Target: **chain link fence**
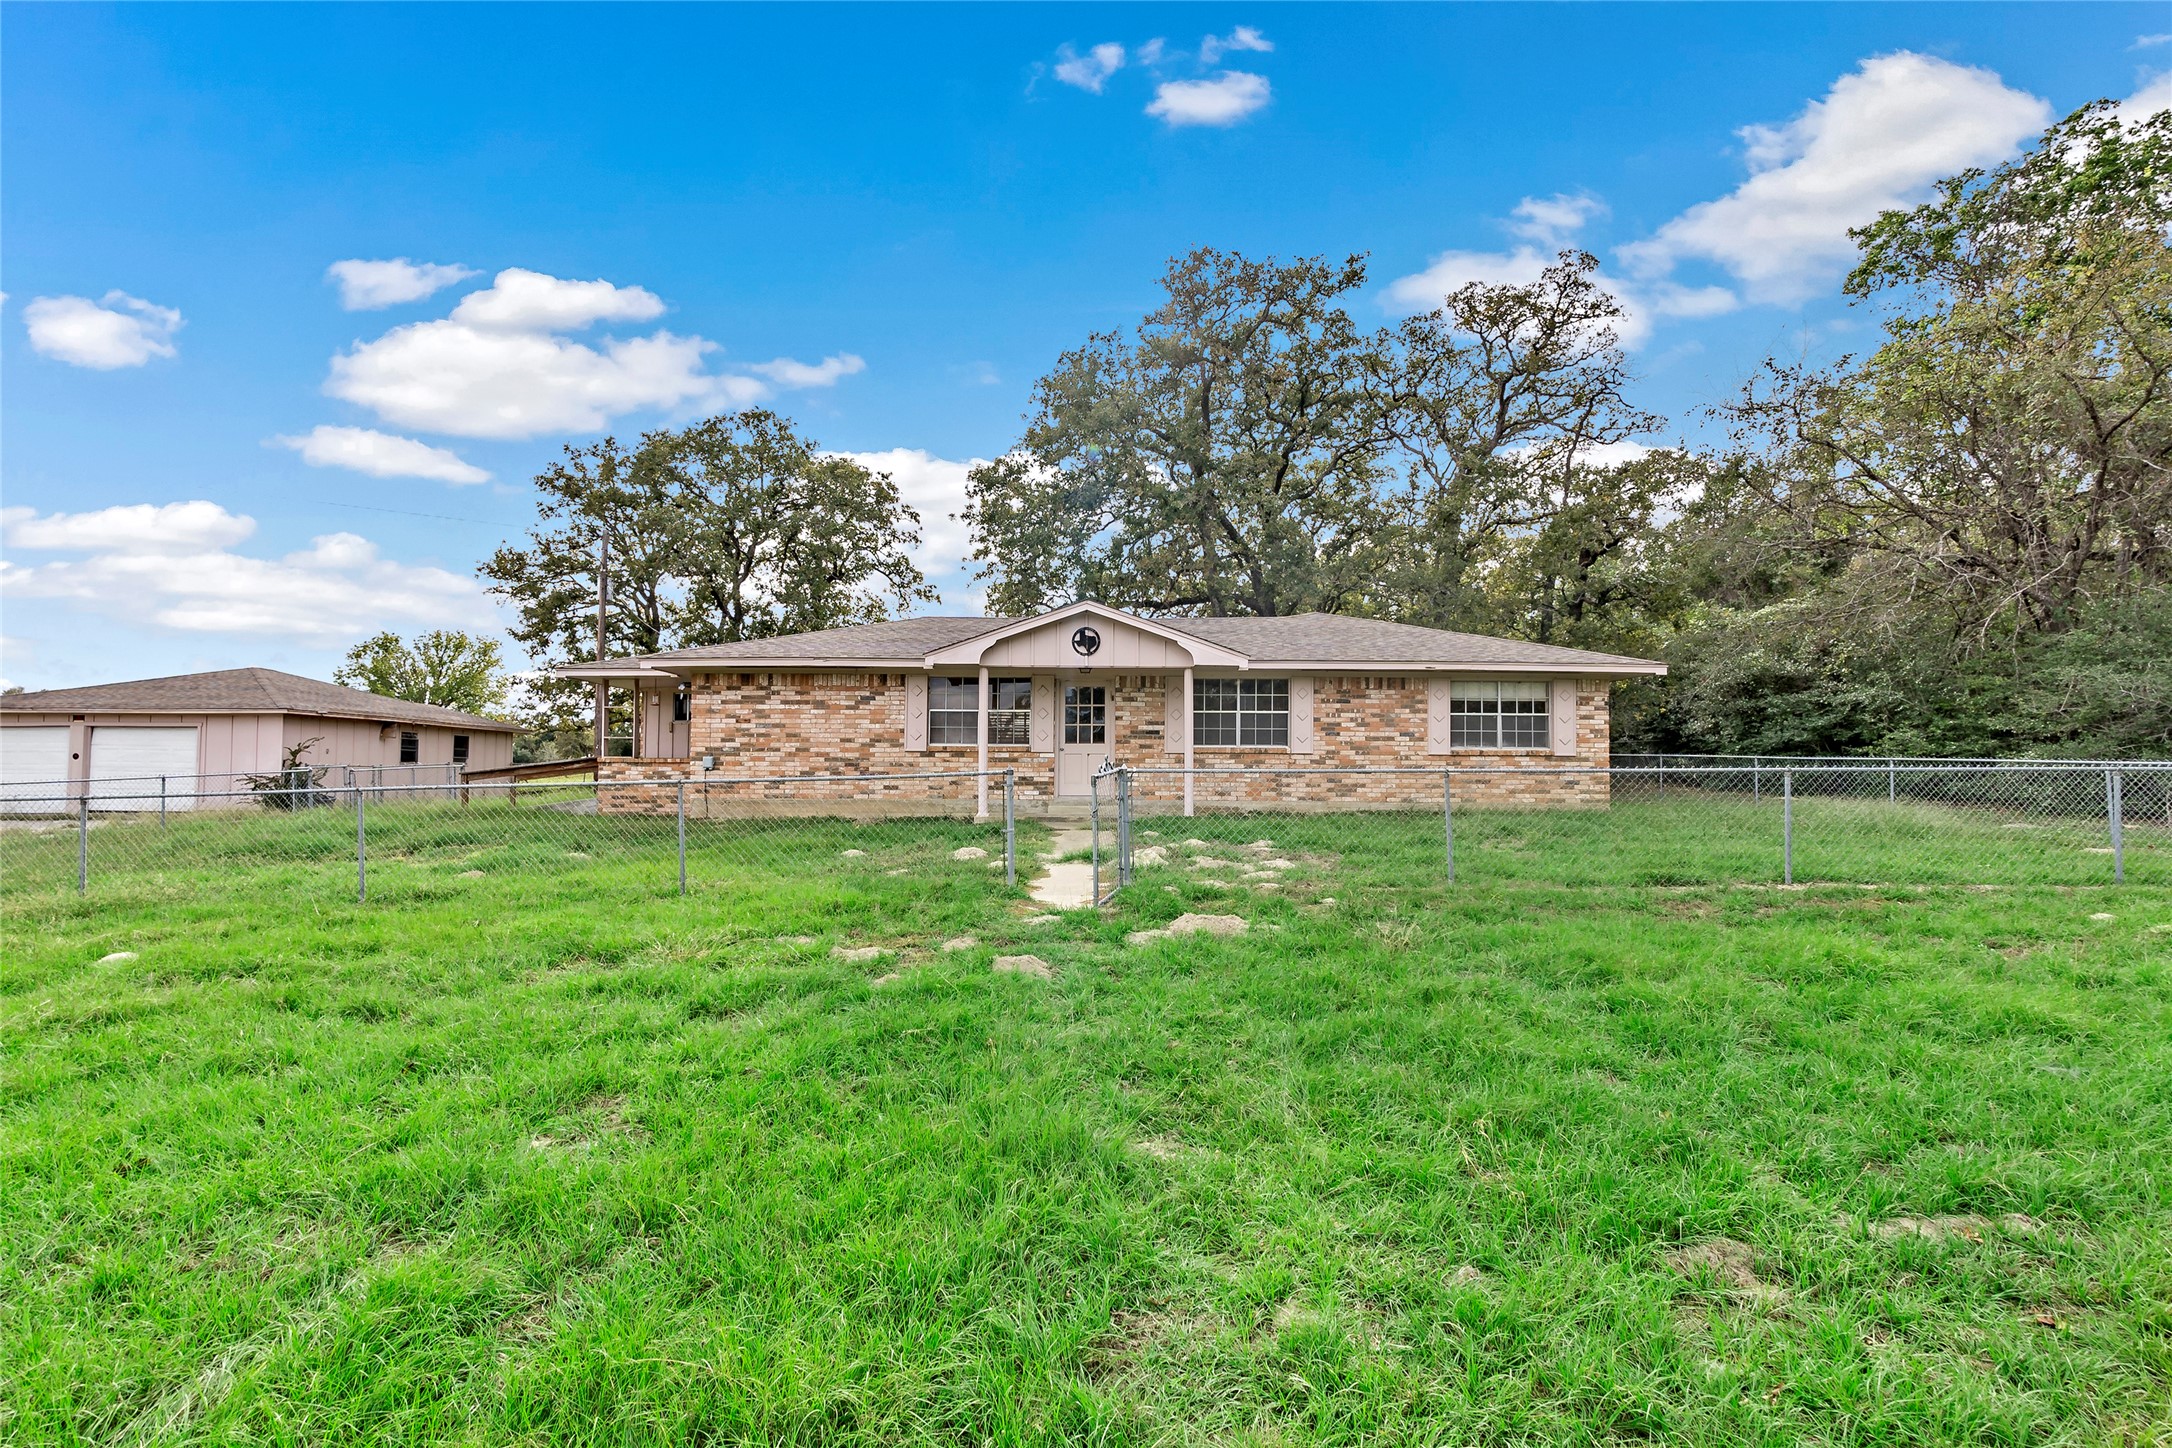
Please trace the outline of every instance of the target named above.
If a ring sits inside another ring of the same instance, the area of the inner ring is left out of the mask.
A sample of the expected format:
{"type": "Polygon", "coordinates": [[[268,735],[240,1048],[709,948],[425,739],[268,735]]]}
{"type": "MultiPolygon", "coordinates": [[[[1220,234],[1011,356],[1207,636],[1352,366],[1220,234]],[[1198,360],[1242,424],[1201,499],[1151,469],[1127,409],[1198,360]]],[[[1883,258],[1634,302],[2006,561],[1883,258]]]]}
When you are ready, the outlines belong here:
{"type": "Polygon", "coordinates": [[[1338,877],[1476,884],[1663,886],[1773,884],[2036,886],[2172,885],[2172,762],[2101,763],[1902,761],[1751,762],[1578,768],[1461,766],[1438,769],[1246,769],[1114,768],[1095,780],[1097,899],[1154,872],[1165,887],[1183,878],[1272,891],[1307,882],[1316,894],[1338,877]]]}
{"type": "Polygon", "coordinates": [[[369,783],[303,775],[285,788],[195,793],[191,810],[153,792],[51,793],[0,802],[0,903],[17,906],[52,895],[194,898],[236,885],[282,891],[296,899],[398,900],[442,891],[464,878],[492,878],[515,890],[576,875],[597,889],[685,893],[760,872],[778,875],[939,876],[1017,879],[1016,793],[1010,771],[601,782],[369,783]]]}
{"type": "Polygon", "coordinates": [[[273,771],[97,777],[81,780],[17,781],[0,782],[0,817],[75,815],[84,801],[92,814],[172,814],[185,811],[255,808],[262,796],[320,787],[390,791],[407,789],[438,790],[461,783],[464,766],[457,764],[378,765],[298,766],[273,771]]]}

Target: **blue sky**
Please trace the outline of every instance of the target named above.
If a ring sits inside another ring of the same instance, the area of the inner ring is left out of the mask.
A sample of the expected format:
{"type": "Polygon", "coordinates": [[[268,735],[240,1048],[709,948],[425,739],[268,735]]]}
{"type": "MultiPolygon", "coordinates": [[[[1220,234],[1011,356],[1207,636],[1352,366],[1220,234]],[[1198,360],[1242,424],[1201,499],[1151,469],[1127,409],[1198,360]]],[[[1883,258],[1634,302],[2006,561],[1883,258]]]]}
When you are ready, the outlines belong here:
{"type": "Polygon", "coordinates": [[[349,642],[379,629],[493,625],[472,568],[532,517],[526,480],[565,445],[763,399],[828,446],[888,465],[928,517],[925,561],[954,611],[975,604],[952,509],[966,464],[1012,442],[1032,383],[1062,349],[1142,314],[1166,257],[1206,244],[1263,254],[1369,252],[1372,282],[1356,315],[1383,325],[1464,278],[1521,278],[1562,243],[1593,249],[1628,307],[1640,402],[1685,432],[1766,353],[1828,357],[1869,340],[1875,320],[1837,297],[1846,228],[1962,165],[2010,156],[2049,119],[2096,97],[2172,105],[2172,18],[2162,5],[743,7],[7,6],[0,69],[0,437],[0,677],[33,688],[256,663],[325,676],[349,642]]]}

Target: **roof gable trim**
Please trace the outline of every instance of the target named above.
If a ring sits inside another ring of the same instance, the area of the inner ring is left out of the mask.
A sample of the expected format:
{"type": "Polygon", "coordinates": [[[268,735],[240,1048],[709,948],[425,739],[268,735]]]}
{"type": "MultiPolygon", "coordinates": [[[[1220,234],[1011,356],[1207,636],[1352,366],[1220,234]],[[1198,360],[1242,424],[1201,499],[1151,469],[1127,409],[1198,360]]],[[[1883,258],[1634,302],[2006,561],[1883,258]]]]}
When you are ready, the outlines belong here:
{"type": "Polygon", "coordinates": [[[954,644],[926,652],[924,663],[929,669],[948,664],[975,664],[994,645],[1015,637],[1083,617],[1097,618],[1171,642],[1188,651],[1199,665],[1245,667],[1250,661],[1245,653],[1160,623],[1087,599],[1029,618],[1001,622],[995,627],[954,644]]]}

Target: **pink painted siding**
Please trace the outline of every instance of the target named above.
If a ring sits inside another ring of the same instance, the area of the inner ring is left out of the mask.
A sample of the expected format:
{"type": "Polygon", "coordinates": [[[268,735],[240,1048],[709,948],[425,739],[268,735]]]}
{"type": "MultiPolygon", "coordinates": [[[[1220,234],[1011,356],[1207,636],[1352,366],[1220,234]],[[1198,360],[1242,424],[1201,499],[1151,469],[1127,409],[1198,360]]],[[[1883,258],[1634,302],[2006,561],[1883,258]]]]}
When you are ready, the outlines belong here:
{"type": "MultiPolygon", "coordinates": [[[[230,715],[97,713],[77,717],[70,714],[10,713],[0,727],[67,726],[70,730],[70,779],[88,779],[97,765],[92,731],[100,727],[129,726],[195,727],[198,731],[197,773],[210,777],[270,773],[279,769],[285,748],[313,736],[321,739],[303,756],[311,766],[397,765],[401,725],[383,732],[377,724],[366,721],[284,714],[230,715]]],[[[422,765],[450,765],[454,733],[469,732],[470,744],[468,767],[480,770],[510,765],[514,735],[501,731],[464,731],[438,726],[416,726],[422,765]]]]}

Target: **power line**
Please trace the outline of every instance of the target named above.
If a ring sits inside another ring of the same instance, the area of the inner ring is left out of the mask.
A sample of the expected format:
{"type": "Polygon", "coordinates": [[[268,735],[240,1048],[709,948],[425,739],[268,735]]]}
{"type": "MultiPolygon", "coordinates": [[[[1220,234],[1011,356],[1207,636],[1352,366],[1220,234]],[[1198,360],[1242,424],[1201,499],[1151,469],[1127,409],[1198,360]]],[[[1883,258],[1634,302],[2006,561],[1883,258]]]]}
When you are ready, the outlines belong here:
{"type": "Polygon", "coordinates": [[[337,502],[326,499],[319,499],[326,506],[360,510],[445,521],[456,521],[500,528],[517,529],[521,524],[500,520],[486,520],[447,515],[337,502]]]}

